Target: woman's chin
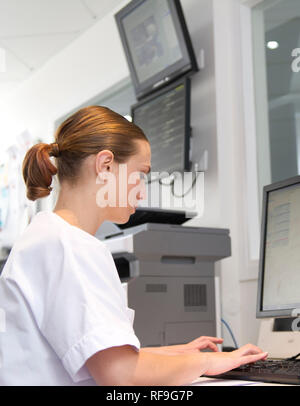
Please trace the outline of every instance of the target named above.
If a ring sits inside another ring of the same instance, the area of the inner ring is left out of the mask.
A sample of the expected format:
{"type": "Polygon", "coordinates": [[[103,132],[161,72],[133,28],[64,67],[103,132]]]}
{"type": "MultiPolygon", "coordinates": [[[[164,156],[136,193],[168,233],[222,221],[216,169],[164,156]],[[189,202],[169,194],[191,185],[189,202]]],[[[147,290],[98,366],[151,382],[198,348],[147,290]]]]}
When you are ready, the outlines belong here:
{"type": "Polygon", "coordinates": [[[113,221],[117,224],[124,224],[128,222],[130,217],[135,213],[136,209],[135,207],[130,206],[126,211],[126,213],[123,212],[118,218],[113,221]]]}

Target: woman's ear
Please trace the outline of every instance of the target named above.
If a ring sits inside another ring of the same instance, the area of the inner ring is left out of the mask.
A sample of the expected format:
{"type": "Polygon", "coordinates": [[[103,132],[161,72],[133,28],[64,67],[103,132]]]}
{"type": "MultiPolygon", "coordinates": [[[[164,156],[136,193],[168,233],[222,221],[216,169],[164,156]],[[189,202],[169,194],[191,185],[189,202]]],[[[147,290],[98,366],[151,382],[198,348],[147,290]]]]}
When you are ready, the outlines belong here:
{"type": "Polygon", "coordinates": [[[95,167],[96,171],[97,174],[109,171],[113,162],[114,158],[114,156],[112,152],[108,150],[102,150],[104,151],[100,151],[96,156],[96,162],[95,160],[96,169],[95,167]]]}

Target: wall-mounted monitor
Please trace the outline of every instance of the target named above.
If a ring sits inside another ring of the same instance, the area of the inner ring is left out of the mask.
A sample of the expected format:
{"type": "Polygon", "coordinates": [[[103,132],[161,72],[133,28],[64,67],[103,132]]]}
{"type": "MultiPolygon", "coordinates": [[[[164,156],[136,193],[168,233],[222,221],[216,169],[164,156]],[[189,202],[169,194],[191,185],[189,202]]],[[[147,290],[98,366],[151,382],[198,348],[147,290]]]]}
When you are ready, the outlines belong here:
{"type": "Polygon", "coordinates": [[[190,170],[190,107],[191,89],[190,80],[187,76],[176,81],[135,104],[131,108],[132,121],[136,124],[143,130],[149,141],[151,146],[151,180],[159,179],[161,176],[154,173],[168,172],[170,175],[174,172],[182,172],[190,170]]]}
{"type": "Polygon", "coordinates": [[[129,68],[137,99],[139,100],[161,87],[171,82],[188,73],[192,74],[198,71],[198,67],[189,33],[187,27],[181,5],[179,0],[133,0],[115,15],[116,20],[129,68]]]}

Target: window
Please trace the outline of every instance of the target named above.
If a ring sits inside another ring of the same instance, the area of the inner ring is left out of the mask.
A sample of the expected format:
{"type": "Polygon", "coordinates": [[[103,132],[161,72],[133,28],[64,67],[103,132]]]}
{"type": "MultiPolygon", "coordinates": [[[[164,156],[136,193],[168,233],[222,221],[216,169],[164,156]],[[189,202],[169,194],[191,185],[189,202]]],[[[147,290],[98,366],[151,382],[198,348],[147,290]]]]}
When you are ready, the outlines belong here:
{"type": "Polygon", "coordinates": [[[264,185],[292,177],[300,174],[300,29],[300,0],[264,0],[252,9],[252,22],[255,92],[256,108],[258,176],[259,193],[262,197],[262,189],[264,185]]]}

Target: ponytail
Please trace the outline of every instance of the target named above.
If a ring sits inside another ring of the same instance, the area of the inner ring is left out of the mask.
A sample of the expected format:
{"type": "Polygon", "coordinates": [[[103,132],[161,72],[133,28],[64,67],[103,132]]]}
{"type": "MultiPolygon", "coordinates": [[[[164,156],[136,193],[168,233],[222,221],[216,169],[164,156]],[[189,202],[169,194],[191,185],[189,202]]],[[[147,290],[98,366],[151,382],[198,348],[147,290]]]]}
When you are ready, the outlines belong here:
{"type": "Polygon", "coordinates": [[[52,182],[52,177],[57,173],[57,169],[50,160],[50,156],[58,156],[58,148],[57,144],[50,144],[40,143],[35,145],[27,151],[23,163],[22,171],[27,190],[27,198],[30,200],[35,200],[49,195],[52,189],[50,186],[52,182]]]}

